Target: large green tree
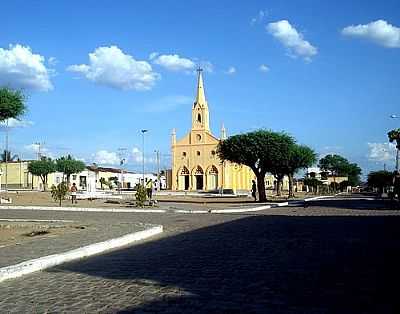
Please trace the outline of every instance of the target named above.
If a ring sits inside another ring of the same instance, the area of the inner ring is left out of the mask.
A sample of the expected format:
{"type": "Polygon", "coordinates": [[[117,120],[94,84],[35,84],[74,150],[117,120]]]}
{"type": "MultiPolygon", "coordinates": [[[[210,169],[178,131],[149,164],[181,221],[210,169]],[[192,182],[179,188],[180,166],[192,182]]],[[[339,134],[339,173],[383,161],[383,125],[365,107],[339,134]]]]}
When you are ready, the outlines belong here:
{"type": "Polygon", "coordinates": [[[361,168],[355,163],[351,163],[345,158],[339,155],[334,154],[330,154],[320,159],[319,163],[319,167],[320,167],[322,171],[329,172],[334,178],[334,183],[337,176],[347,176],[350,185],[354,186],[359,184],[359,177],[361,173],[361,168]]]}
{"type": "Polygon", "coordinates": [[[369,187],[373,188],[377,188],[381,194],[384,190],[384,188],[391,186],[393,183],[393,176],[391,172],[384,170],[380,170],[382,171],[378,171],[370,172],[368,175],[367,183],[369,187]]]}
{"type": "Polygon", "coordinates": [[[28,166],[28,170],[32,175],[39,176],[43,182],[44,190],[46,190],[47,186],[48,174],[52,173],[56,171],[55,163],[54,162],[51,158],[44,157],[40,160],[35,161],[31,161],[28,166]]]}
{"type": "Polygon", "coordinates": [[[56,167],[57,171],[62,172],[66,177],[68,186],[70,182],[70,178],[71,174],[78,173],[86,169],[86,168],[85,164],[81,161],[74,159],[71,155],[67,155],[59,158],[56,161],[56,167]]]}
{"type": "Polygon", "coordinates": [[[17,118],[21,116],[25,113],[26,109],[25,100],[26,100],[24,94],[20,91],[11,89],[3,86],[0,90],[0,122],[12,118],[17,118]]]}
{"type": "Polygon", "coordinates": [[[289,156],[289,160],[287,168],[287,173],[289,181],[289,198],[294,197],[294,188],[293,190],[294,175],[297,171],[311,166],[316,163],[317,159],[317,155],[312,149],[307,146],[303,145],[296,145],[291,148],[289,156]]]}
{"type": "Polygon", "coordinates": [[[286,133],[280,132],[275,132],[261,129],[256,131],[232,136],[227,139],[220,142],[217,149],[217,154],[222,161],[226,160],[235,163],[245,165],[251,168],[257,179],[257,187],[259,195],[259,201],[266,201],[265,186],[265,176],[267,172],[274,173],[274,170],[281,164],[280,160],[286,158],[290,151],[291,146],[294,144],[294,139],[286,133]]]}

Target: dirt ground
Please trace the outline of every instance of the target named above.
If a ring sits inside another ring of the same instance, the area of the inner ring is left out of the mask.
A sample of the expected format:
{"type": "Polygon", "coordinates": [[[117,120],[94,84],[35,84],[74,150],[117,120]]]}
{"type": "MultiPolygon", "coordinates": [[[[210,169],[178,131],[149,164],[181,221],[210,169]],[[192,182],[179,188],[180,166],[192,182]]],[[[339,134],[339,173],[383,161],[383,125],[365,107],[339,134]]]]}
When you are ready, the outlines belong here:
{"type": "Polygon", "coordinates": [[[78,232],[85,226],[67,224],[63,223],[55,223],[23,221],[0,221],[0,248],[11,245],[17,245],[22,243],[22,242],[39,240],[45,238],[52,237],[61,236],[66,233],[74,232],[78,232]]]}

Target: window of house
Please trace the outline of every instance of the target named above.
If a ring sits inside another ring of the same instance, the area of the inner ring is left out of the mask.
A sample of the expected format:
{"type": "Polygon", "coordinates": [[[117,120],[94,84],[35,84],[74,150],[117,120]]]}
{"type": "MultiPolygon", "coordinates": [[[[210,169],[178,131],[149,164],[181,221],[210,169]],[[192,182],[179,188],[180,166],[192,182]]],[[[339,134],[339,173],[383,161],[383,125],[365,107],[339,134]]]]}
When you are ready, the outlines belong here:
{"type": "Polygon", "coordinates": [[[75,180],[77,179],[77,175],[72,175],[72,179],[75,180]]]}
{"type": "Polygon", "coordinates": [[[197,151],[197,156],[200,156],[200,151],[197,151]]]}
{"type": "Polygon", "coordinates": [[[187,153],[186,152],[182,152],[182,156],[185,157],[187,156],[187,153]]]}
{"type": "Polygon", "coordinates": [[[196,136],[198,141],[201,141],[201,137],[202,138],[200,134],[196,134],[198,135],[196,136]]]}

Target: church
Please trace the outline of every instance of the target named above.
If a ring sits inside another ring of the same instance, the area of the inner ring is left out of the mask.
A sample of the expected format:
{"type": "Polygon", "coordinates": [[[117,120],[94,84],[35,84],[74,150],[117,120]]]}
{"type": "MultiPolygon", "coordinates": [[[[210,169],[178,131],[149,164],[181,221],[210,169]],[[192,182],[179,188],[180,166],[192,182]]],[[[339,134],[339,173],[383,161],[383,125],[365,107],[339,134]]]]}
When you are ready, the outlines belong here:
{"type": "Polygon", "coordinates": [[[224,189],[230,189],[236,192],[242,190],[250,191],[251,187],[251,182],[255,177],[251,169],[246,166],[228,162],[222,162],[216,153],[218,143],[226,138],[226,130],[222,124],[220,139],[213,135],[210,130],[210,124],[209,109],[205,94],[202,74],[202,70],[199,68],[195,101],[192,108],[192,117],[191,130],[181,139],[177,140],[175,128],[172,132],[172,190],[179,191],[212,191],[224,189]]]}

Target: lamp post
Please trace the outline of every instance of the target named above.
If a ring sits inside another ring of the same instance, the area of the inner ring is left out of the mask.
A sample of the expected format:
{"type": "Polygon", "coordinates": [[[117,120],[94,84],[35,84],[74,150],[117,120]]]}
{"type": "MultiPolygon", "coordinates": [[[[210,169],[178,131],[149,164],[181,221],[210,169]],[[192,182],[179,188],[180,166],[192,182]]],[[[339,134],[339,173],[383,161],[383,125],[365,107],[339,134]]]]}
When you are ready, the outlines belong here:
{"type": "MultiPolygon", "coordinates": [[[[400,158],[399,156],[400,152],[399,154],[400,149],[399,144],[400,144],[397,140],[396,143],[396,171],[398,174],[399,170],[399,158],[400,158]]],[[[395,119],[399,119],[400,117],[400,116],[396,114],[392,114],[391,116],[390,114],[390,118],[395,119]]]]}
{"type": "Polygon", "coordinates": [[[143,179],[143,187],[145,187],[145,133],[149,132],[148,131],[147,129],[143,129],[141,130],[142,134],[142,161],[143,179]]]}

